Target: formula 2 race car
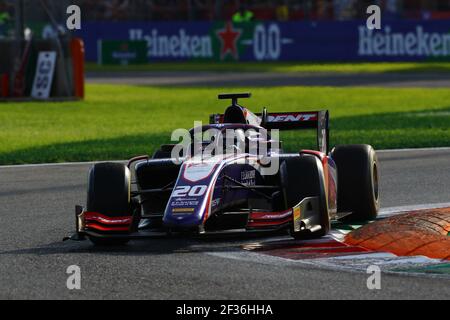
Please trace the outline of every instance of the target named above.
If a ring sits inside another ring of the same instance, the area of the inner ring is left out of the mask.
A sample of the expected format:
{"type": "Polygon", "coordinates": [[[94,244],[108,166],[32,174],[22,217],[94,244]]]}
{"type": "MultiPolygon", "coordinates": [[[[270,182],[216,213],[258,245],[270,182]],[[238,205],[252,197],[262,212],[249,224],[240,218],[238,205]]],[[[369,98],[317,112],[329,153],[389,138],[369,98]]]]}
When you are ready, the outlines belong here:
{"type": "Polygon", "coordinates": [[[231,99],[232,103],[223,114],[210,115],[210,125],[197,127],[189,131],[188,143],[161,146],[152,157],[142,156],[131,159],[128,164],[114,163],[97,163],[89,171],[87,207],[76,206],[76,234],[70,239],[78,240],[88,238],[95,244],[105,245],[126,243],[130,239],[149,236],[152,232],[205,234],[230,230],[261,231],[287,230],[296,239],[320,238],[329,232],[331,220],[365,221],[376,219],[379,210],[378,161],[374,149],[368,145],[341,145],[329,151],[329,111],[268,113],[266,109],[260,114],[255,114],[238,104],[238,99],[249,98],[251,94],[221,94],[218,99],[231,99]],[[274,130],[294,130],[299,129],[317,129],[317,150],[302,150],[297,153],[284,153],[277,140],[272,137],[274,130]]]}

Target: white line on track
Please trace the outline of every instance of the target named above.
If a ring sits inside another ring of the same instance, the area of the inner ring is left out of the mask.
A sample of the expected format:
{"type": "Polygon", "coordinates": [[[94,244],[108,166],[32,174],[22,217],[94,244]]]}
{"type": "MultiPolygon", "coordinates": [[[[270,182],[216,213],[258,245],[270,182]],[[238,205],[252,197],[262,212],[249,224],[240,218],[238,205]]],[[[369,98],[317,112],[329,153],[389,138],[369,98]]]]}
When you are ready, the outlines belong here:
{"type": "MultiPolygon", "coordinates": [[[[14,165],[7,165],[1,166],[0,164],[0,169],[28,168],[41,167],[64,166],[92,165],[96,163],[103,162],[107,162],[103,160],[104,161],[99,161],[77,162],[55,163],[32,164],[14,165]]],[[[437,151],[450,151],[450,147],[438,147],[436,148],[428,148],[406,149],[395,149],[381,150],[377,150],[377,153],[392,153],[413,152],[421,152],[430,151],[428,152],[437,151]]],[[[110,162],[125,162],[128,160],[115,160],[110,162]]]]}
{"type": "Polygon", "coordinates": [[[446,208],[450,207],[450,203],[435,203],[433,204],[422,204],[414,205],[402,206],[386,208],[381,208],[379,215],[380,218],[392,216],[411,211],[424,210],[433,209],[446,208]]]}
{"type": "MultiPolygon", "coordinates": [[[[386,208],[381,208],[379,216],[382,217],[386,217],[410,211],[433,209],[443,208],[450,207],[450,203],[436,203],[432,204],[422,204],[403,206],[394,207],[386,208]]],[[[102,161],[92,161],[88,162],[79,162],[57,163],[34,164],[16,165],[12,165],[0,166],[0,170],[3,169],[17,169],[28,168],[60,166],[69,166],[88,165],[92,165],[102,161]]],[[[382,153],[386,153],[424,151],[450,151],[450,147],[445,147],[441,148],[429,148],[407,149],[380,150],[376,152],[382,153]]],[[[117,160],[112,162],[124,163],[127,160],[117,160]]]]}
{"type": "Polygon", "coordinates": [[[435,147],[433,148],[414,148],[396,149],[376,150],[377,153],[394,153],[411,152],[415,152],[434,151],[450,151],[450,147],[435,147]]]}
{"type": "Polygon", "coordinates": [[[0,166],[0,169],[16,169],[29,168],[50,167],[69,166],[90,165],[97,164],[95,163],[108,162],[125,163],[128,161],[126,160],[113,160],[115,161],[110,160],[106,161],[105,160],[101,161],[97,161],[81,162],[76,162],[56,163],[52,163],[34,164],[12,165],[8,165],[0,166]]]}

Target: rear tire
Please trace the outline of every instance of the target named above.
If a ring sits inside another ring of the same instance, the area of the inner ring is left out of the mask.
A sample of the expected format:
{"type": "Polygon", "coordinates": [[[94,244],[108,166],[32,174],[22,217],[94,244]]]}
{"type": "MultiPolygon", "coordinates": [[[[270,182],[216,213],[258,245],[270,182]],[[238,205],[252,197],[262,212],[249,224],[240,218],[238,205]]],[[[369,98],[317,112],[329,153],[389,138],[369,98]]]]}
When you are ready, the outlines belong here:
{"type": "MultiPolygon", "coordinates": [[[[87,211],[100,213],[109,217],[133,216],[133,206],[131,200],[131,185],[130,170],[125,165],[116,163],[102,163],[94,165],[89,174],[89,181],[87,199],[87,211]]],[[[127,243],[130,239],[103,238],[89,237],[92,242],[96,245],[122,245],[127,243]]]]}
{"type": "Polygon", "coordinates": [[[320,160],[314,156],[308,155],[301,155],[303,156],[292,158],[288,158],[284,160],[281,166],[281,177],[284,188],[286,207],[291,208],[300,203],[304,198],[311,197],[319,197],[320,207],[320,212],[321,230],[313,233],[309,232],[295,232],[291,228],[291,235],[296,239],[300,240],[304,239],[319,238],[325,236],[330,231],[330,223],[325,188],[325,181],[323,171],[321,168],[320,160]]]}
{"type": "Polygon", "coordinates": [[[338,212],[352,211],[353,213],[342,220],[352,222],[360,222],[372,220],[377,218],[380,205],[379,197],[378,172],[379,168],[377,156],[375,150],[370,145],[342,145],[334,148],[331,155],[337,166],[338,178],[338,212]]]}

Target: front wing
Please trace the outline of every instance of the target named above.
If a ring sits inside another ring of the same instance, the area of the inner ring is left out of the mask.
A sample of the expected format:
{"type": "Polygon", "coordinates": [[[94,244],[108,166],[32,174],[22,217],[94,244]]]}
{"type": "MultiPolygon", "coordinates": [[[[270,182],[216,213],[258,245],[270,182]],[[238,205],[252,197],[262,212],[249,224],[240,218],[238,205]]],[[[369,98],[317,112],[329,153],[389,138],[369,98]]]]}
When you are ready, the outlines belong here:
{"type": "MultiPolygon", "coordinates": [[[[310,197],[304,199],[297,205],[287,210],[276,212],[248,211],[248,222],[245,229],[208,232],[199,232],[198,235],[219,234],[227,233],[277,231],[291,228],[295,232],[316,232],[321,229],[319,209],[319,199],[316,197],[310,197]]],[[[121,217],[109,218],[100,214],[87,212],[80,206],[76,206],[75,214],[76,226],[76,230],[75,234],[63,240],[83,240],[87,237],[106,238],[124,238],[135,239],[158,238],[164,237],[170,234],[170,230],[164,228],[139,230],[133,222],[131,217],[127,218],[121,217]]]]}

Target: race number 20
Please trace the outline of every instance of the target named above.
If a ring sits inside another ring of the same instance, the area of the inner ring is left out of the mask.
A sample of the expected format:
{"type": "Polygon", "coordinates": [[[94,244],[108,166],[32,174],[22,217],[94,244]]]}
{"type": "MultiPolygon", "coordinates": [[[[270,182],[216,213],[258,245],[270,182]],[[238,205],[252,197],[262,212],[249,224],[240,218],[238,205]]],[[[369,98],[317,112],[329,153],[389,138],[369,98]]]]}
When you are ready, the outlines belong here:
{"type": "Polygon", "coordinates": [[[173,192],[172,196],[175,197],[188,197],[186,196],[193,197],[198,197],[202,196],[206,193],[207,189],[207,185],[199,185],[195,186],[180,186],[176,188],[173,192]]]}

